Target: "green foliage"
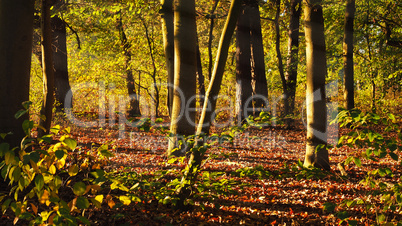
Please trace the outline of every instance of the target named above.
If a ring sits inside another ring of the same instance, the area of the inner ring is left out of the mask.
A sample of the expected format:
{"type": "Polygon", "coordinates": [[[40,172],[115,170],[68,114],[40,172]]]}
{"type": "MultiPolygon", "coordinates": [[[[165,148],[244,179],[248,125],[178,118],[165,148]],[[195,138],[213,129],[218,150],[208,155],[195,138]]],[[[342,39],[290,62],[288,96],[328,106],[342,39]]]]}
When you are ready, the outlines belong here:
{"type": "MultiPolygon", "coordinates": [[[[6,143],[0,143],[0,163],[1,177],[8,182],[10,189],[9,193],[0,193],[0,201],[2,214],[9,209],[15,213],[15,223],[20,219],[29,221],[31,225],[41,224],[74,225],[81,223],[89,225],[90,223],[85,217],[85,211],[92,206],[101,207],[102,203],[106,203],[112,208],[115,204],[110,194],[105,197],[100,192],[108,186],[112,190],[117,189],[126,193],[114,196],[123,205],[128,205],[132,200],[139,201],[138,197],[130,193],[120,180],[113,177],[101,168],[107,164],[107,158],[114,156],[108,149],[108,145],[103,145],[98,148],[86,152],[77,146],[76,140],[71,137],[69,128],[62,128],[58,125],[51,128],[50,134],[36,139],[29,136],[36,125],[31,121],[26,120],[22,125],[27,135],[21,143],[21,149],[17,152],[18,148],[12,148],[6,143]]],[[[19,117],[28,112],[29,104],[27,103],[24,110],[19,111],[15,117],[19,117]]]]}
{"type": "MultiPolygon", "coordinates": [[[[344,160],[344,164],[347,165],[353,162],[358,167],[362,167],[363,163],[378,162],[385,160],[390,161],[397,165],[402,164],[398,156],[402,149],[402,134],[400,128],[401,117],[391,114],[383,116],[371,112],[367,113],[356,109],[349,111],[344,110],[339,113],[337,119],[342,127],[347,127],[352,128],[350,132],[339,139],[338,147],[345,145],[360,148],[353,155],[349,156],[344,160]]],[[[346,200],[340,205],[349,208],[351,208],[357,205],[365,206],[366,211],[373,207],[376,209],[377,223],[382,225],[387,221],[386,217],[387,213],[397,210],[399,211],[402,205],[402,182],[392,183],[388,183],[384,178],[395,178],[393,171],[389,167],[384,168],[379,168],[368,171],[365,177],[360,181],[371,189],[368,195],[381,200],[381,206],[374,207],[369,200],[360,199],[352,200],[346,200]]],[[[337,216],[342,220],[342,216],[337,216]]]]}

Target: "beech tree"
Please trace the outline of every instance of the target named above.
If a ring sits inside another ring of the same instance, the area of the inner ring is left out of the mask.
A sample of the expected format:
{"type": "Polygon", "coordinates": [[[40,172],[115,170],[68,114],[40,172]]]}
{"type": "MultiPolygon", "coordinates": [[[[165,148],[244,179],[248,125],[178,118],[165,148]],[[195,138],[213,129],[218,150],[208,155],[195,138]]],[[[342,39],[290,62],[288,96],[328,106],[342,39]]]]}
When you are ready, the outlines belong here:
{"type": "Polygon", "coordinates": [[[297,83],[297,76],[299,44],[299,36],[300,18],[302,6],[301,7],[302,0],[291,0],[290,5],[290,19],[288,33],[288,55],[286,63],[286,67],[283,86],[284,86],[285,95],[284,104],[285,112],[287,123],[287,127],[289,128],[293,126],[294,118],[293,120],[294,112],[295,98],[297,83]]]}
{"type": "Polygon", "coordinates": [[[348,0],[346,4],[345,16],[344,27],[343,50],[344,74],[344,95],[345,103],[344,107],[349,110],[354,108],[354,74],[353,45],[354,15],[355,11],[355,0],[348,0]]]}
{"type": "MultiPolygon", "coordinates": [[[[196,74],[197,70],[196,55],[196,46],[197,42],[196,31],[195,8],[195,0],[178,0],[175,2],[174,13],[174,82],[173,103],[172,107],[170,131],[176,137],[170,138],[169,143],[168,154],[172,154],[172,150],[178,146],[177,141],[178,143],[177,137],[184,135],[193,135],[195,132],[195,111],[191,109],[195,109],[196,98],[196,74]]],[[[182,147],[177,154],[182,154],[187,150],[182,147]]]]}
{"type": "Polygon", "coordinates": [[[53,110],[54,100],[54,74],[52,44],[52,34],[50,16],[50,8],[52,5],[50,0],[42,0],[41,13],[41,38],[42,60],[43,82],[43,100],[40,114],[46,118],[40,118],[40,124],[42,128],[39,128],[38,133],[38,138],[49,132],[51,126],[53,110]]]}
{"type": "Polygon", "coordinates": [[[0,111],[0,133],[4,133],[13,132],[6,137],[6,141],[10,143],[11,147],[19,146],[21,141],[25,134],[21,126],[22,122],[27,117],[23,117],[18,120],[15,119],[14,114],[22,108],[21,103],[29,100],[30,73],[33,31],[34,9],[34,0],[1,0],[0,3],[0,90],[0,107],[3,111],[0,111]]]}
{"type": "Polygon", "coordinates": [[[243,121],[249,114],[249,112],[244,112],[245,109],[250,109],[253,115],[258,115],[261,110],[265,107],[268,94],[267,83],[265,72],[264,53],[263,49],[260,16],[258,1],[253,0],[244,2],[242,8],[242,12],[239,17],[237,24],[236,42],[237,46],[236,51],[236,113],[238,121],[243,121]]]}
{"type": "Polygon", "coordinates": [[[328,151],[326,147],[327,141],[327,135],[326,131],[327,127],[327,113],[325,87],[325,78],[327,74],[326,53],[324,30],[324,25],[323,12],[321,4],[322,0],[305,0],[305,7],[304,11],[305,19],[306,56],[307,76],[306,81],[307,85],[306,90],[307,131],[306,150],[304,164],[305,167],[313,166],[329,170],[330,169],[328,151]]]}
{"type": "Polygon", "coordinates": [[[172,107],[173,103],[173,94],[174,86],[173,88],[174,78],[174,21],[173,6],[174,0],[161,0],[162,7],[160,11],[162,19],[162,29],[164,46],[164,50],[166,62],[167,80],[167,89],[168,91],[167,104],[169,115],[171,116],[172,107]]]}

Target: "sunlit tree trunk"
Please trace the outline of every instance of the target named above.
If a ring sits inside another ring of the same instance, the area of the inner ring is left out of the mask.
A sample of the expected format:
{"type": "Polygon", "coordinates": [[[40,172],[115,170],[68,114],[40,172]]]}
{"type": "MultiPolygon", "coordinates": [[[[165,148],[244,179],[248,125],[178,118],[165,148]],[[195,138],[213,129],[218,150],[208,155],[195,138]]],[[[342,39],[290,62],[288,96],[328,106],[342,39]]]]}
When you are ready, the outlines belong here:
{"type": "Polygon", "coordinates": [[[295,98],[297,83],[298,54],[299,50],[299,32],[301,9],[302,8],[301,4],[302,0],[291,0],[290,11],[290,18],[288,34],[288,52],[287,65],[285,73],[285,84],[283,84],[285,87],[285,99],[284,103],[287,127],[289,128],[293,127],[294,121],[294,114],[295,98]]]}
{"type": "Polygon", "coordinates": [[[254,114],[258,116],[262,109],[266,107],[266,99],[268,96],[268,90],[267,81],[265,73],[265,68],[264,53],[261,26],[259,6],[257,0],[253,0],[250,4],[249,12],[250,34],[251,56],[252,83],[253,92],[253,96],[254,114]]]}
{"type": "Polygon", "coordinates": [[[120,40],[122,44],[123,48],[123,53],[125,58],[124,69],[126,73],[126,81],[128,93],[130,101],[129,102],[130,106],[128,110],[127,111],[129,117],[141,116],[140,108],[139,103],[139,96],[136,91],[134,78],[132,70],[130,67],[131,60],[132,56],[131,49],[130,51],[131,46],[126,36],[121,18],[119,18],[118,23],[118,28],[120,35],[120,40]]]}
{"type": "Polygon", "coordinates": [[[345,108],[349,110],[354,108],[354,75],[353,44],[353,34],[354,28],[353,28],[355,9],[355,0],[348,0],[346,6],[345,16],[344,29],[343,50],[344,72],[344,90],[345,108]]]}
{"type": "MultiPolygon", "coordinates": [[[[177,136],[190,135],[194,135],[195,131],[195,117],[196,89],[196,73],[197,69],[196,58],[196,32],[195,9],[195,0],[178,0],[175,2],[174,19],[174,57],[175,61],[174,76],[174,84],[175,88],[174,92],[171,119],[170,132],[177,136]]],[[[178,146],[177,141],[177,137],[174,137],[169,140],[168,154],[172,154],[172,150],[178,146]]],[[[176,155],[183,154],[187,150],[182,146],[176,154],[176,155]]]]}
{"type": "Polygon", "coordinates": [[[327,142],[327,135],[326,131],[327,127],[327,113],[325,87],[325,78],[327,73],[326,58],[326,51],[324,31],[324,24],[323,13],[321,4],[321,0],[305,0],[306,5],[304,10],[305,20],[306,55],[307,76],[306,81],[307,85],[306,92],[307,131],[306,150],[304,164],[305,167],[313,166],[329,170],[330,168],[328,153],[326,146],[327,142]]]}
{"type": "Polygon", "coordinates": [[[250,19],[251,7],[243,4],[242,11],[240,15],[237,23],[236,42],[237,47],[236,50],[236,114],[238,123],[242,122],[247,116],[252,114],[252,110],[253,108],[251,99],[253,94],[252,85],[251,60],[252,59],[251,54],[250,42],[251,40],[250,19]]]}
{"type": "Polygon", "coordinates": [[[173,20],[174,22],[173,7],[173,0],[161,0],[162,10],[161,8],[162,22],[162,30],[163,34],[164,50],[166,62],[167,78],[167,84],[168,82],[167,89],[168,91],[167,104],[170,117],[173,103],[173,99],[174,67],[174,27],[173,20]]]}
{"type": "Polygon", "coordinates": [[[41,117],[40,122],[40,126],[43,127],[38,129],[38,138],[48,133],[51,127],[53,109],[54,101],[54,69],[53,62],[52,39],[52,35],[50,15],[51,0],[42,0],[41,19],[41,35],[42,57],[43,85],[43,93],[44,98],[42,103],[41,114],[46,117],[44,118],[41,117]]]}
{"type": "MultiPolygon", "coordinates": [[[[196,133],[197,136],[203,133],[208,133],[213,119],[217,99],[216,97],[219,92],[222,80],[224,70],[228,54],[228,50],[230,45],[230,41],[234,31],[241,8],[241,0],[233,0],[229,12],[228,17],[224,26],[219,44],[214,68],[206,94],[204,103],[196,133]]],[[[193,185],[197,178],[197,171],[202,163],[203,154],[199,149],[195,148],[191,153],[188,163],[187,169],[182,178],[183,187],[176,191],[179,197],[178,204],[178,208],[185,209],[184,201],[191,195],[191,185],[193,185]]],[[[197,139],[196,146],[203,142],[197,139]]]]}
{"type": "Polygon", "coordinates": [[[215,62],[214,68],[206,94],[206,98],[204,102],[203,108],[199,122],[197,128],[197,134],[204,133],[208,135],[211,124],[215,117],[215,110],[217,101],[217,97],[219,93],[225,68],[226,63],[231,39],[236,26],[237,20],[241,11],[241,0],[232,0],[231,6],[229,12],[225,25],[222,31],[215,62]]]}
{"type": "Polygon", "coordinates": [[[22,108],[21,103],[29,100],[30,75],[33,31],[34,9],[34,0],[0,0],[0,77],[0,109],[0,133],[6,133],[11,132],[14,134],[6,136],[6,141],[10,143],[11,147],[16,147],[20,145],[22,139],[25,135],[21,125],[23,121],[29,116],[22,117],[17,121],[13,115],[22,108]]]}

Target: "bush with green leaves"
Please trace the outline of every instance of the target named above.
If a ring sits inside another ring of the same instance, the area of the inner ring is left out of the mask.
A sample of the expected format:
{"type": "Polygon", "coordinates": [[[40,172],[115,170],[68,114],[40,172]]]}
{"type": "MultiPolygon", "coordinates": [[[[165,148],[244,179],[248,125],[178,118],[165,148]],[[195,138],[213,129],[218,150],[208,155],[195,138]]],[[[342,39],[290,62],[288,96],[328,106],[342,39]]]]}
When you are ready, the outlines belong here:
{"type": "MultiPolygon", "coordinates": [[[[100,147],[85,151],[78,147],[76,140],[71,137],[69,128],[63,129],[59,126],[54,126],[48,135],[36,138],[31,137],[32,130],[37,126],[33,121],[25,120],[23,126],[26,136],[21,143],[21,147],[12,147],[7,143],[0,143],[0,162],[1,176],[9,185],[9,193],[0,193],[0,201],[2,214],[11,209],[15,216],[14,223],[21,219],[28,221],[32,225],[47,223],[58,225],[75,225],[79,223],[90,224],[89,220],[85,217],[85,211],[92,206],[99,208],[106,202],[111,208],[116,205],[113,199],[124,205],[130,204],[131,201],[139,201],[138,197],[131,194],[121,181],[112,177],[101,168],[107,164],[107,158],[114,155],[108,150],[108,145],[101,145],[100,147]],[[117,189],[127,192],[122,195],[104,195],[101,191],[107,187],[112,190],[117,189]]],[[[30,103],[23,103],[24,109],[15,114],[17,118],[27,113],[30,103]]],[[[7,134],[2,134],[3,138],[7,134]]]]}
{"type": "MultiPolygon", "coordinates": [[[[402,208],[402,182],[394,175],[392,170],[388,167],[381,166],[380,162],[383,160],[389,161],[398,166],[402,165],[399,156],[402,150],[401,116],[397,116],[389,113],[384,116],[370,112],[363,112],[357,109],[354,109],[349,111],[343,110],[339,113],[336,120],[338,121],[340,126],[350,128],[350,132],[340,138],[338,144],[338,148],[345,145],[354,148],[355,151],[342,162],[343,165],[348,165],[353,162],[357,167],[363,167],[362,162],[367,164],[378,165],[378,167],[367,172],[366,176],[360,182],[369,187],[368,194],[364,197],[351,200],[346,200],[340,204],[340,206],[350,208],[362,205],[368,214],[371,208],[375,210],[376,220],[378,224],[383,224],[388,221],[387,216],[391,216],[393,211],[400,211],[402,208]],[[381,200],[379,203],[372,200],[381,200]]],[[[348,211],[343,211],[337,214],[342,221],[347,221],[350,225],[354,225],[358,223],[349,219],[348,211]]],[[[334,210],[336,205],[328,202],[325,206],[327,210],[334,210]]]]}

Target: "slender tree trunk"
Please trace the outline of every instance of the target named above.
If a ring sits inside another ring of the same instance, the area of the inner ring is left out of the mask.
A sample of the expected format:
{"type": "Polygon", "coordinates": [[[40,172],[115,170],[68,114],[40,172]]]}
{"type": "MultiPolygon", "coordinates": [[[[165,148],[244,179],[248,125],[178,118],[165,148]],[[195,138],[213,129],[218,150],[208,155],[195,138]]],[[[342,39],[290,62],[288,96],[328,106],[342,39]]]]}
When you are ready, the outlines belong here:
{"type": "Polygon", "coordinates": [[[215,62],[214,68],[206,94],[202,113],[197,128],[197,134],[204,133],[208,135],[211,124],[215,117],[215,110],[216,106],[217,98],[216,98],[219,93],[221,85],[228,54],[228,51],[233,33],[236,26],[237,20],[241,11],[241,0],[232,0],[231,5],[227,19],[221,35],[215,62]]]}
{"type": "Polygon", "coordinates": [[[129,102],[130,106],[127,112],[129,117],[141,116],[140,108],[139,103],[139,97],[136,91],[135,87],[135,83],[133,73],[130,67],[130,66],[132,55],[130,48],[131,48],[131,45],[127,39],[124,29],[122,21],[122,18],[118,18],[118,28],[120,35],[120,40],[122,44],[123,48],[123,52],[125,59],[124,69],[126,73],[126,79],[127,87],[129,98],[129,102]]]}
{"type": "MultiPolygon", "coordinates": [[[[174,84],[175,88],[174,93],[171,119],[170,132],[176,136],[189,135],[194,135],[195,131],[195,112],[191,109],[195,109],[196,95],[196,74],[197,70],[196,57],[196,32],[195,9],[195,0],[177,0],[174,13],[174,47],[175,53],[174,57],[175,61],[174,76],[174,84]]],[[[178,137],[174,137],[169,140],[168,154],[172,154],[174,148],[179,148],[179,151],[175,152],[176,155],[183,155],[187,150],[186,146],[178,147],[178,137]]]]}
{"type": "Polygon", "coordinates": [[[307,77],[306,100],[307,122],[307,128],[306,151],[304,163],[305,167],[313,166],[329,170],[330,168],[328,153],[326,146],[327,142],[327,113],[325,87],[325,78],[327,73],[326,64],[326,52],[324,30],[324,24],[323,13],[321,4],[321,0],[305,0],[306,5],[304,13],[305,17],[305,24],[307,77]]]}
{"type": "Polygon", "coordinates": [[[50,12],[51,2],[48,0],[42,0],[41,21],[41,28],[42,32],[41,36],[42,54],[43,85],[43,91],[44,97],[42,105],[41,114],[46,117],[40,119],[40,126],[43,127],[38,129],[38,138],[48,133],[51,127],[52,117],[52,113],[54,102],[54,73],[52,43],[52,34],[50,16],[50,12]]]}
{"type": "Polygon", "coordinates": [[[280,6],[281,2],[280,0],[276,0],[276,14],[274,22],[275,24],[275,43],[278,62],[278,67],[279,71],[283,86],[283,90],[285,94],[286,92],[286,85],[287,87],[284,71],[282,55],[280,49],[280,28],[279,24],[280,14],[280,6]]]}
{"type": "Polygon", "coordinates": [[[285,94],[285,99],[284,103],[287,127],[290,128],[294,126],[294,112],[295,98],[297,83],[298,54],[299,50],[299,32],[301,9],[301,0],[291,0],[290,19],[288,34],[288,52],[287,65],[285,75],[285,82],[284,86],[285,94]]]}
{"type": "MultiPolygon", "coordinates": [[[[197,136],[203,133],[208,133],[212,119],[213,120],[212,116],[215,110],[216,104],[216,96],[218,95],[227,58],[228,54],[228,49],[230,45],[230,41],[235,28],[237,19],[240,13],[241,7],[241,0],[232,0],[231,6],[229,12],[221,37],[219,44],[214,68],[206,95],[203,107],[196,134],[197,136]]],[[[179,208],[184,208],[184,200],[191,195],[191,191],[190,186],[197,180],[197,170],[200,167],[204,153],[199,150],[196,147],[191,153],[188,163],[188,170],[186,170],[182,179],[184,186],[177,191],[179,198],[179,203],[178,201],[179,208]]],[[[198,139],[195,146],[198,146],[200,141],[198,139]]]]}
{"type": "MultiPolygon", "coordinates": [[[[205,94],[205,90],[204,77],[202,69],[201,53],[200,52],[198,40],[198,34],[197,37],[197,44],[196,49],[197,67],[197,73],[198,91],[198,95],[202,96],[203,97],[205,94]]],[[[204,98],[202,98],[202,103],[204,98]]]]}
{"type": "Polygon", "coordinates": [[[249,13],[250,31],[251,58],[252,81],[253,95],[253,103],[254,107],[253,112],[256,117],[262,110],[267,107],[266,102],[268,95],[268,89],[266,76],[265,71],[264,53],[262,36],[261,27],[259,6],[257,0],[253,0],[250,5],[249,13]]]}
{"type": "Polygon", "coordinates": [[[219,0],[214,0],[214,4],[211,10],[209,15],[210,21],[209,35],[208,42],[208,55],[209,59],[208,68],[208,78],[210,79],[212,75],[213,60],[212,51],[213,33],[214,26],[214,22],[216,15],[215,16],[215,11],[219,2],[219,0]]]}
{"type": "Polygon", "coordinates": [[[345,16],[344,29],[343,50],[344,72],[344,90],[345,108],[349,110],[354,108],[354,78],[353,45],[353,34],[354,28],[353,28],[355,9],[355,0],[348,0],[346,6],[345,16]]]}
{"type": "Polygon", "coordinates": [[[0,107],[3,111],[0,111],[0,132],[5,133],[12,132],[13,134],[7,136],[5,139],[10,145],[10,147],[19,147],[22,139],[26,136],[21,126],[23,120],[28,119],[28,115],[24,116],[17,120],[14,115],[18,110],[22,109],[21,103],[29,100],[30,75],[33,31],[34,9],[34,0],[0,0],[0,78],[0,107]]]}
{"type": "Polygon", "coordinates": [[[173,0],[161,0],[162,10],[161,8],[162,22],[162,28],[164,47],[164,51],[166,60],[167,78],[167,89],[168,91],[167,104],[170,117],[173,103],[173,93],[174,85],[173,87],[174,79],[174,27],[173,23],[174,19],[173,12],[173,0]]]}
{"type": "Polygon", "coordinates": [[[243,4],[242,8],[242,12],[239,17],[237,24],[236,41],[237,48],[236,49],[236,114],[238,123],[242,123],[248,116],[252,114],[253,104],[251,99],[253,94],[252,84],[251,63],[251,49],[250,43],[251,39],[250,20],[251,7],[243,4]]]}

